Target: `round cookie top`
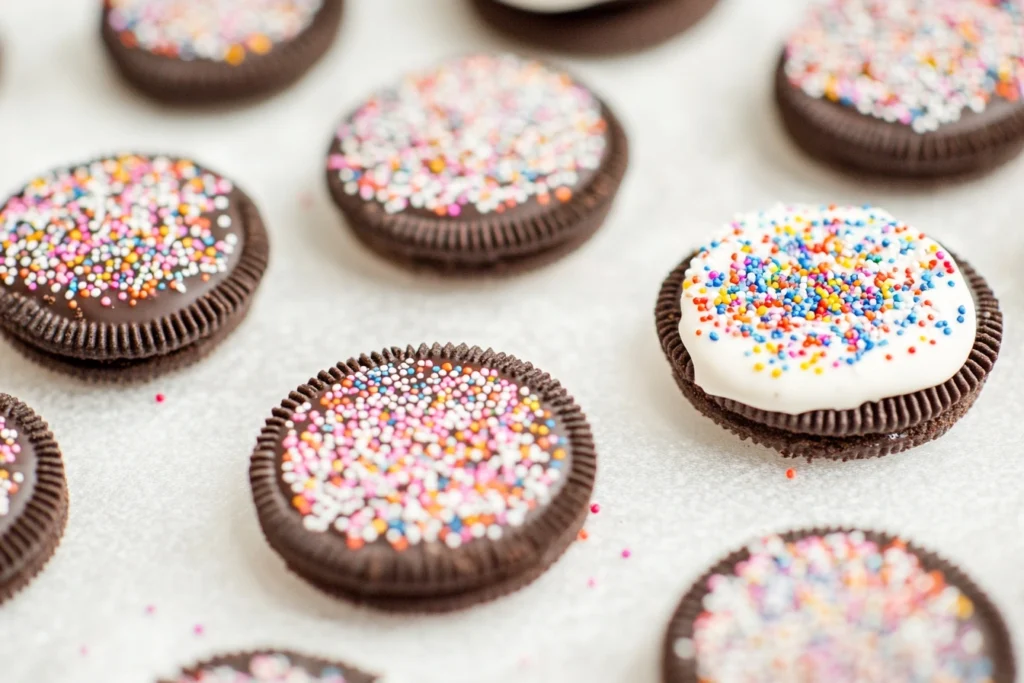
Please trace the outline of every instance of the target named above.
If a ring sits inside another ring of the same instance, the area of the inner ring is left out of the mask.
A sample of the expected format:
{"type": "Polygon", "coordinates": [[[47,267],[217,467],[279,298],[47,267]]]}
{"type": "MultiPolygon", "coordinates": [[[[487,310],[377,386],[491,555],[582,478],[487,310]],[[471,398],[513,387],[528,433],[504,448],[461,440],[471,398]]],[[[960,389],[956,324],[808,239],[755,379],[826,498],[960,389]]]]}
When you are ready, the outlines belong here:
{"type": "Polygon", "coordinates": [[[149,321],[185,308],[231,272],[244,238],[241,215],[232,182],[204,169],[191,161],[161,156],[123,155],[49,173],[34,180],[0,208],[0,295],[4,289],[38,301],[46,310],[63,317],[110,323],[149,321]]]}
{"type": "Polygon", "coordinates": [[[8,529],[23,509],[27,501],[32,495],[32,488],[35,478],[35,454],[32,445],[21,433],[21,427],[12,415],[0,414],[0,533],[8,529]]]}
{"type": "Polygon", "coordinates": [[[339,664],[316,658],[284,652],[272,651],[235,654],[217,658],[189,669],[167,683],[372,683],[372,677],[339,664]]]}
{"type": "Polygon", "coordinates": [[[721,564],[683,600],[696,616],[669,633],[672,655],[693,666],[696,680],[712,682],[742,680],[750,683],[789,680],[841,681],[882,680],[892,683],[930,681],[960,681],[964,683],[991,683],[994,673],[1001,644],[973,595],[975,587],[960,585],[959,574],[933,558],[924,560],[904,542],[856,531],[767,536],[721,564]]]}
{"type": "Polygon", "coordinates": [[[452,61],[427,74],[408,75],[397,87],[374,95],[340,127],[328,161],[330,173],[337,173],[347,195],[380,204],[387,213],[411,212],[436,217],[461,217],[513,212],[524,217],[552,204],[568,202],[577,188],[584,187],[602,163],[609,143],[607,123],[600,100],[565,74],[538,62],[511,55],[475,55],[452,61]]]}
{"type": "Polygon", "coordinates": [[[323,4],[323,0],[106,0],[108,11],[106,20],[127,48],[138,48],[157,55],[188,61],[199,59],[224,63],[235,66],[244,62],[249,55],[265,55],[277,45],[293,39],[310,25],[323,4]]]}
{"type": "Polygon", "coordinates": [[[968,112],[982,113],[996,98],[1019,103],[1024,75],[1024,13],[1019,2],[996,0],[823,0],[813,5],[786,44],[785,72],[791,84],[811,97],[828,99],[878,119],[910,126],[920,134],[960,120],[968,112]]]}
{"type": "Polygon", "coordinates": [[[491,368],[439,358],[410,358],[361,369],[327,387],[318,397],[299,406],[285,426],[278,448],[281,486],[309,532],[341,534],[353,550],[369,543],[386,543],[399,552],[423,543],[441,542],[453,549],[478,538],[500,539],[509,528],[520,527],[552,500],[566,481],[571,463],[571,447],[558,418],[534,391],[491,368]]]}
{"type": "Polygon", "coordinates": [[[936,242],[877,207],[778,206],[770,210],[740,215],[696,254],[684,276],[679,334],[693,362],[696,383],[705,393],[767,411],[795,414],[813,410],[840,410],[937,386],[957,373],[968,359],[976,337],[977,321],[973,295],[953,257],[936,242]]]}

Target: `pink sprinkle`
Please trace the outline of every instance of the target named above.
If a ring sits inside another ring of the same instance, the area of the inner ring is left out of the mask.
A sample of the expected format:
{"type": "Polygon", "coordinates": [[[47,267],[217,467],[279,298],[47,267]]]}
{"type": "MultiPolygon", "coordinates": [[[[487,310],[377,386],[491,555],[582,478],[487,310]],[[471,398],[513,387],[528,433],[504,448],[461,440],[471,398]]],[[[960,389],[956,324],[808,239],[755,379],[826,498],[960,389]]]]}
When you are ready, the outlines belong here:
{"type": "Polygon", "coordinates": [[[627,559],[631,556],[632,552],[628,549],[624,549],[621,554],[622,558],[627,559]]]}
{"type": "Polygon", "coordinates": [[[161,393],[157,393],[155,399],[157,403],[163,403],[166,399],[165,395],[161,393]]]}
{"type": "Polygon", "coordinates": [[[587,583],[588,587],[593,588],[596,586],[596,579],[592,577],[588,579],[587,583]]]}
{"type": "Polygon", "coordinates": [[[147,605],[145,609],[145,613],[148,615],[152,615],[155,613],[156,609],[154,605],[147,605]]]}
{"type": "Polygon", "coordinates": [[[88,648],[85,646],[81,646],[80,651],[80,655],[85,657],[88,653],[88,648]]]}
{"type": "Polygon", "coordinates": [[[194,626],[193,631],[196,636],[201,636],[204,634],[205,630],[203,626],[200,624],[198,624],[194,626]]]}
{"type": "Polygon", "coordinates": [[[593,503],[590,507],[590,509],[591,513],[596,514],[600,512],[601,508],[599,504],[597,503],[593,503]]]}

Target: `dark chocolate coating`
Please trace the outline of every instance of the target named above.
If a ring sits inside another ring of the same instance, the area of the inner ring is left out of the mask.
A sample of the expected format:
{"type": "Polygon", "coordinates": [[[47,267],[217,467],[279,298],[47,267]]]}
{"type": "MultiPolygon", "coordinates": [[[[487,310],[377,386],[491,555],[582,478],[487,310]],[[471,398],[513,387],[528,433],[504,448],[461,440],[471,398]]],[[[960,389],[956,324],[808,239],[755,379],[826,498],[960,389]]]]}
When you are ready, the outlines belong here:
{"type": "Polygon", "coordinates": [[[470,0],[480,17],[496,30],[522,41],[542,48],[599,55],[631,52],[649,48],[668,41],[697,23],[715,7],[717,0],[645,0],[641,2],[610,2],[577,11],[551,14],[532,12],[505,5],[498,0],[470,0]]]}
{"type": "Polygon", "coordinates": [[[249,53],[242,64],[236,66],[206,59],[182,60],[154,54],[143,49],[126,47],[108,21],[109,7],[103,7],[101,33],[104,44],[116,68],[124,79],[141,92],[156,100],[173,105],[199,105],[240,100],[274,94],[293,84],[309,71],[329,49],[335,40],[343,13],[343,0],[326,0],[310,25],[292,40],[276,45],[264,55],[249,53]]]}
{"type": "MultiPolygon", "coordinates": [[[[916,556],[925,570],[941,572],[947,584],[955,586],[974,604],[973,620],[982,631],[988,655],[995,664],[993,683],[1014,683],[1016,666],[1009,633],[1001,614],[985,593],[961,570],[937,555],[910,543],[906,543],[906,550],[916,556]]],[[[662,673],[664,683],[698,683],[697,658],[683,659],[674,654],[675,642],[682,638],[692,638],[694,634],[694,622],[703,610],[703,600],[709,594],[708,581],[713,575],[733,575],[736,564],[750,557],[748,550],[744,548],[732,553],[712,567],[695,582],[683,598],[669,623],[663,646],[662,673]]],[[[802,538],[827,535],[831,533],[856,531],[854,529],[833,527],[809,529],[788,532],[780,535],[784,542],[793,542],[802,538]]],[[[888,534],[864,531],[865,537],[882,547],[898,539],[888,534]]]]}
{"type": "Polygon", "coordinates": [[[790,83],[784,71],[785,59],[784,53],[777,66],[775,78],[775,96],[783,122],[792,139],[810,156],[850,171],[888,177],[925,178],[972,176],[994,169],[1019,155],[1024,146],[1024,102],[1010,102],[996,97],[980,115],[968,109],[958,121],[940,126],[937,130],[918,134],[910,126],[886,121],[860,113],[857,109],[824,99],[811,97],[790,83]]]}
{"type": "MultiPolygon", "coordinates": [[[[373,683],[379,679],[375,676],[369,674],[342,663],[286,650],[262,649],[253,651],[232,653],[218,656],[191,666],[183,670],[182,675],[195,676],[207,669],[224,666],[229,667],[241,673],[249,673],[253,658],[263,655],[283,655],[287,657],[292,665],[304,669],[313,676],[320,676],[328,669],[340,669],[343,673],[347,683],[373,683]]],[[[163,683],[175,683],[175,680],[168,680],[163,683]]]]}
{"type": "Polygon", "coordinates": [[[461,608],[516,590],[541,574],[571,544],[585,519],[597,467],[592,436],[584,415],[560,385],[548,375],[512,357],[474,347],[424,346],[391,349],[340,364],[295,391],[274,413],[264,429],[250,463],[250,478],[258,515],[267,541],[284,559],[289,568],[318,587],[333,594],[389,610],[444,611],[461,608]],[[561,486],[549,503],[527,519],[521,527],[506,527],[500,540],[474,539],[453,550],[441,542],[422,542],[399,552],[383,541],[350,550],[342,535],[333,532],[315,533],[305,530],[301,514],[291,506],[292,492],[281,483],[281,441],[287,432],[285,424],[300,403],[314,400],[327,387],[362,367],[372,367],[409,358],[435,358],[476,367],[488,367],[529,387],[557,417],[558,432],[567,438],[568,466],[561,486]]]}
{"type": "Polygon", "coordinates": [[[655,321],[662,348],[672,368],[674,378],[685,396],[697,410],[744,439],[749,439],[778,451],[784,456],[844,460],[884,456],[912,448],[940,437],[973,405],[998,357],[1002,338],[1002,315],[997,301],[984,279],[965,262],[953,255],[973,293],[978,318],[975,342],[967,361],[953,377],[940,385],[906,395],[887,398],[847,410],[815,410],[795,415],[760,410],[732,400],[708,395],[695,384],[693,364],[679,333],[682,285],[686,271],[696,254],[692,254],[679,264],[662,284],[655,311],[655,321]]]}

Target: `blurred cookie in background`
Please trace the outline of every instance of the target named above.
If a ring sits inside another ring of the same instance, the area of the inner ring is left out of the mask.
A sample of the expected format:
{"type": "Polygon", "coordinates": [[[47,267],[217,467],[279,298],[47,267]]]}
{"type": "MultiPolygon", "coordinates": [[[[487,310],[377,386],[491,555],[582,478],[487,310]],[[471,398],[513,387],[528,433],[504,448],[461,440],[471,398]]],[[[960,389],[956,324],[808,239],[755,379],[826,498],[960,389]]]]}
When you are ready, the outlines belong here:
{"type": "Polygon", "coordinates": [[[327,52],[336,36],[342,15],[342,0],[105,0],[102,18],[102,41],[122,77],[138,90],[158,100],[183,105],[221,102],[272,94],[298,81],[327,52]]]}
{"type": "Polygon", "coordinates": [[[718,0],[471,0],[480,16],[494,28],[515,38],[544,48],[584,53],[609,54],[641,50],[665,42],[694,25],[714,7],[718,0]]]}

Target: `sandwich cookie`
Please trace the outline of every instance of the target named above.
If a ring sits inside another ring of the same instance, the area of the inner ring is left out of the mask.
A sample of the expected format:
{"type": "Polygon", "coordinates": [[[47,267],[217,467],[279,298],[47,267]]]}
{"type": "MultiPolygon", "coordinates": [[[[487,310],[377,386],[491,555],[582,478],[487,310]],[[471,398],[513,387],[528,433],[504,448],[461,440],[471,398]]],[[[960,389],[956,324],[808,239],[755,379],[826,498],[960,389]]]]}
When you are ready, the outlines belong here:
{"type": "Polygon", "coordinates": [[[0,394],[0,604],[30,583],[54,554],[65,529],[68,513],[68,495],[61,452],[46,424],[27,406],[11,396],[0,394]]]}
{"type": "Polygon", "coordinates": [[[712,567],[686,594],[670,622],[664,647],[663,676],[665,683],[699,683],[805,681],[916,683],[927,681],[956,681],[960,683],[1012,683],[1015,679],[1015,664],[1006,624],[989,599],[963,572],[937,556],[903,540],[885,534],[841,529],[814,529],[761,538],[712,567]]]}
{"type": "Polygon", "coordinates": [[[268,238],[255,204],[228,179],[184,158],[125,154],[53,171],[30,182],[0,207],[0,331],[15,348],[46,367],[85,379],[108,381],[144,380],[193,363],[207,354],[243,320],[267,265],[268,238]]]}
{"type": "Polygon", "coordinates": [[[564,73],[539,62],[510,55],[475,55],[449,62],[432,71],[409,76],[393,88],[379,92],[359,107],[338,129],[329,152],[327,177],[331,194],[357,237],[378,253],[404,264],[463,274],[519,270],[555,260],[585,242],[604,222],[625,172],[628,155],[625,133],[610,109],[591,92],[564,73]]]}
{"type": "Polygon", "coordinates": [[[660,340],[681,391],[698,410],[735,434],[793,457],[846,459],[882,456],[920,445],[944,434],[975,402],[999,354],[1003,317],[991,289],[977,272],[926,235],[875,207],[779,206],[770,210],[741,215],[711,237],[704,247],[683,261],[664,282],[655,311],[660,340]]]}
{"type": "Polygon", "coordinates": [[[150,97],[174,104],[204,104],[272,94],[298,81],[323,55],[335,40],[342,14],[342,0],[105,0],[102,22],[102,40],[117,70],[127,82],[150,97]]]}
{"type": "Polygon", "coordinates": [[[329,594],[386,610],[423,612],[452,611],[491,600],[526,586],[551,566],[571,544],[586,518],[596,472],[596,456],[588,422],[563,388],[547,374],[508,355],[467,346],[396,347],[339,364],[294,391],[267,422],[251,460],[250,477],[258,517],[267,540],[292,571],[329,594]]]}
{"type": "Polygon", "coordinates": [[[595,54],[611,54],[641,50],[663,43],[688,29],[704,17],[716,4],[717,0],[471,0],[480,16],[492,27],[517,39],[543,48],[595,54]]]}
{"type": "Polygon", "coordinates": [[[1024,145],[1024,101],[1020,100],[1024,77],[1024,10],[1019,3],[985,0],[827,0],[813,5],[787,42],[776,75],[776,97],[786,129],[796,143],[810,155],[849,170],[885,176],[934,177],[976,174],[989,170],[1017,156],[1024,145]]]}
{"type": "Polygon", "coordinates": [[[219,656],[187,668],[175,677],[161,681],[161,683],[374,683],[378,678],[355,669],[344,664],[282,650],[262,650],[251,652],[235,653],[219,656]]]}

